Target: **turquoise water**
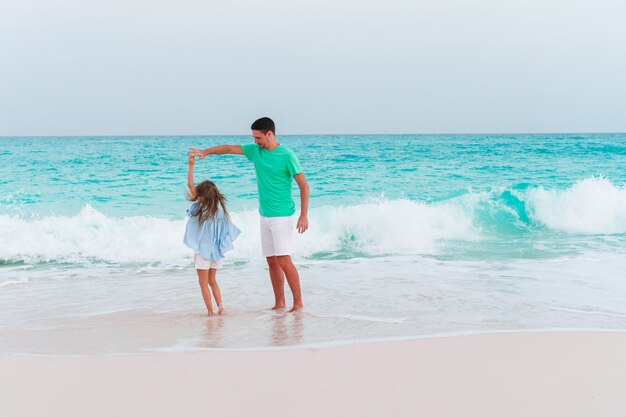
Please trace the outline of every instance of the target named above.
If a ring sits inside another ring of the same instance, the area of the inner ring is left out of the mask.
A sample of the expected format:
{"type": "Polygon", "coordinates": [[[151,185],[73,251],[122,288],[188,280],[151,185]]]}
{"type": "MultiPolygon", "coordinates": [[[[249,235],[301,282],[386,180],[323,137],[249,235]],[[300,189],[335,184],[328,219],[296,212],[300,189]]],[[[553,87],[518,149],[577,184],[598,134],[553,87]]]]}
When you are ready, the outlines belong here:
{"type": "MultiPolygon", "coordinates": [[[[352,136],[282,136],[281,141],[296,152],[305,168],[307,178],[314,190],[312,206],[358,204],[369,198],[407,199],[430,203],[448,200],[470,192],[504,192],[542,186],[551,189],[566,189],[578,181],[603,175],[616,184],[623,184],[626,176],[626,136],[619,134],[595,134],[591,135],[434,135],[352,136]]],[[[188,147],[207,147],[224,143],[244,144],[250,142],[250,137],[186,137],[110,137],[0,138],[2,213],[75,214],[87,203],[106,215],[120,216],[141,214],[177,218],[184,204],[182,200],[186,170],[185,152],[188,147]]],[[[199,177],[211,177],[230,195],[233,210],[255,207],[256,189],[251,165],[241,156],[211,157],[197,167],[199,177]]],[[[501,194],[502,201],[506,203],[506,194],[501,194]]]]}
{"type": "MultiPolygon", "coordinates": [[[[626,265],[626,134],[523,135],[366,135],[279,136],[280,142],[295,150],[311,188],[310,231],[295,240],[294,258],[299,265],[308,302],[300,337],[287,336],[277,342],[269,324],[257,336],[227,326],[271,319],[253,312],[269,303],[270,290],[260,256],[256,186],[252,165],[242,156],[210,156],[196,164],[196,179],[212,178],[229,198],[233,218],[243,232],[221,273],[234,310],[217,343],[210,332],[201,342],[187,334],[162,343],[146,342],[148,348],[249,347],[299,344],[505,328],[626,328],[624,269],[626,265]],[[381,275],[386,277],[382,299],[377,289],[381,275]],[[444,308],[452,302],[463,308],[444,308]]],[[[19,307],[0,313],[0,331],[23,332],[36,321],[36,328],[47,332],[62,325],[37,318],[33,307],[48,309],[48,317],[70,316],[68,323],[109,314],[140,314],[146,320],[156,312],[181,314],[194,310],[192,322],[182,320],[193,330],[199,306],[188,249],[181,242],[186,206],[186,148],[251,142],[249,136],[169,137],[66,137],[0,138],[0,302],[19,307]],[[115,300],[77,291],[86,284],[100,288],[99,294],[116,293],[115,300]],[[44,287],[66,301],[40,294],[44,287]],[[122,283],[126,292],[115,293],[122,283]]],[[[28,347],[0,347],[5,352],[46,352],[45,343],[28,347]]],[[[119,351],[140,350],[139,341],[119,351]]],[[[109,351],[105,344],[92,349],[96,352],[109,351]]],[[[294,183],[294,197],[299,207],[298,191],[294,183]]]]}

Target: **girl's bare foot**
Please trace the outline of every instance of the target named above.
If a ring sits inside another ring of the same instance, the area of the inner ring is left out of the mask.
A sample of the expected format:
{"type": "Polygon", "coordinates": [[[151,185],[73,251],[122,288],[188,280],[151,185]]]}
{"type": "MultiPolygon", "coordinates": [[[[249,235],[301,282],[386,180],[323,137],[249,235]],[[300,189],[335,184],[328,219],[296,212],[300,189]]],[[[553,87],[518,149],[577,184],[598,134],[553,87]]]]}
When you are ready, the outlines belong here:
{"type": "Polygon", "coordinates": [[[214,316],[213,310],[208,310],[208,316],[214,316]]]}
{"type": "Polygon", "coordinates": [[[218,309],[218,314],[219,316],[223,316],[225,313],[223,306],[219,306],[218,309]]]}

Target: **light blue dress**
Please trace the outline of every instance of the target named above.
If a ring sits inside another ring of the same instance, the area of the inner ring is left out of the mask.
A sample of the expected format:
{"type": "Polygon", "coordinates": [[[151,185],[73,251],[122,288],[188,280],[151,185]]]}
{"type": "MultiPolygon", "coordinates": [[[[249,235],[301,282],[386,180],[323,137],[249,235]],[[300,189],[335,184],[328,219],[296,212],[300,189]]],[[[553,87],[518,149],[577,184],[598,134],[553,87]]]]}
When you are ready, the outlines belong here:
{"type": "Polygon", "coordinates": [[[233,242],[238,237],[241,232],[235,225],[225,218],[224,214],[220,207],[214,219],[207,219],[201,226],[198,221],[197,210],[197,203],[193,203],[187,210],[188,219],[183,242],[193,250],[197,254],[208,260],[218,260],[223,259],[226,252],[234,248],[233,242]]]}

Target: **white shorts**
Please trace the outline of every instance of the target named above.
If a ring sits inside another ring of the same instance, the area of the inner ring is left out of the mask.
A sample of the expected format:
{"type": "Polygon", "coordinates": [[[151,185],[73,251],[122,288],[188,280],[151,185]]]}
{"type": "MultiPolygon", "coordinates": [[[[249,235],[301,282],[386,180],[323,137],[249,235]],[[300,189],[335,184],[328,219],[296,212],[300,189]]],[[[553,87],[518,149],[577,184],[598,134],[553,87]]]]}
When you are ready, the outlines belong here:
{"type": "Polygon", "coordinates": [[[262,251],[264,257],[291,255],[294,229],[293,216],[275,217],[268,217],[260,216],[260,224],[262,251]]]}
{"type": "Polygon", "coordinates": [[[194,263],[195,269],[203,270],[214,269],[219,269],[222,265],[222,264],[221,260],[208,260],[197,254],[195,254],[194,259],[194,263]]]}

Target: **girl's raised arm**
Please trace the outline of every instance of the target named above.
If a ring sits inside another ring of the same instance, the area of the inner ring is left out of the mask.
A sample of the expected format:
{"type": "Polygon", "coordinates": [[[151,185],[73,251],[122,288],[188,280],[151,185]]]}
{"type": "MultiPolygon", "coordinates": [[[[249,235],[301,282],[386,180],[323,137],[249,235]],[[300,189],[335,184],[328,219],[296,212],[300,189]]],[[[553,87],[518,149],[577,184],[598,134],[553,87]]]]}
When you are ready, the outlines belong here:
{"type": "Polygon", "coordinates": [[[195,163],[195,157],[193,156],[189,156],[188,159],[188,185],[192,199],[196,197],[196,190],[194,185],[193,176],[193,171],[195,163]]]}

